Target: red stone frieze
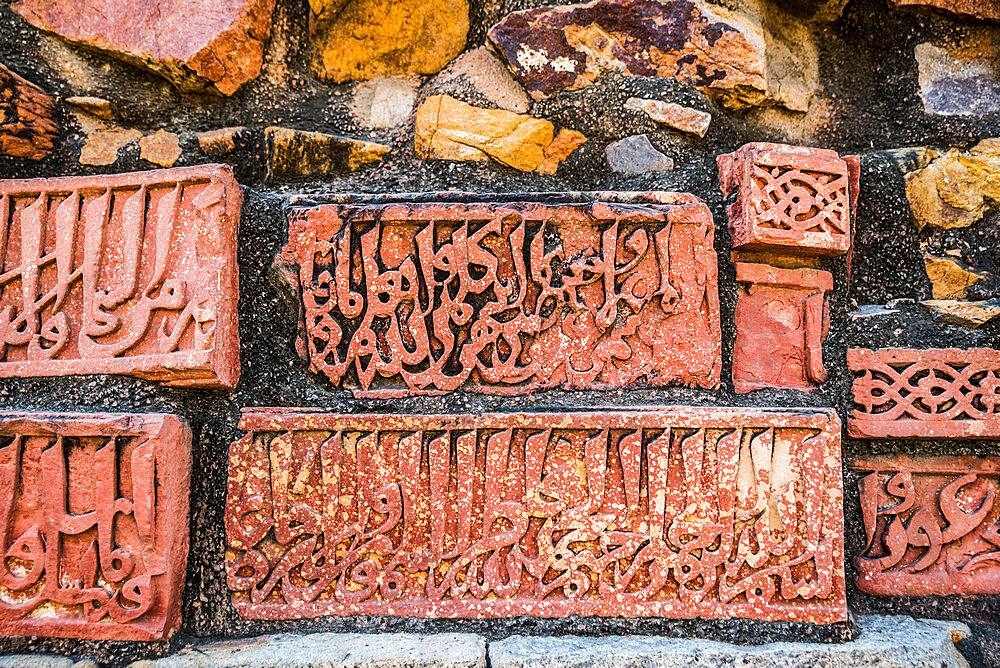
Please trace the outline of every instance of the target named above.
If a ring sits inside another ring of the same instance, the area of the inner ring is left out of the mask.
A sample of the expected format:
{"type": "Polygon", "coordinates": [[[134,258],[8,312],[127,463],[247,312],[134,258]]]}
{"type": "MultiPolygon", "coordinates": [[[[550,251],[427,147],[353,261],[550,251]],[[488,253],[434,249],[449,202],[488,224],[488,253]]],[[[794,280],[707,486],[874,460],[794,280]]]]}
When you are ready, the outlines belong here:
{"type": "Polygon", "coordinates": [[[328,204],[292,212],[288,243],[278,261],[302,298],[300,351],[314,371],[362,396],[442,393],[459,389],[510,395],[557,387],[568,389],[617,388],[638,384],[718,387],[721,366],[717,268],[710,211],[690,194],[652,193],[643,200],[551,204],[532,202],[328,204]]]}
{"type": "Polygon", "coordinates": [[[1000,458],[966,456],[911,456],[902,455],[857,460],[850,467],[863,473],[858,483],[866,542],[863,553],[855,560],[858,587],[865,592],[882,596],[1000,594],[1000,504],[996,501],[1000,488],[1000,458]]]}
{"type": "Polygon", "coordinates": [[[764,264],[737,262],[736,267],[739,289],[735,315],[737,333],[733,355],[733,376],[735,391],[741,393],[762,388],[812,389],[825,380],[826,372],[823,362],[822,347],[829,325],[828,307],[825,296],[832,288],[832,275],[827,271],[810,268],[779,268],[764,264]]]}
{"type": "Polygon", "coordinates": [[[178,386],[203,387],[234,387],[239,377],[239,343],[237,325],[238,280],[236,258],[236,238],[242,194],[228,167],[208,166],[102,176],[0,181],[0,378],[78,374],[128,374],[178,386]]]}
{"type": "Polygon", "coordinates": [[[190,430],[180,417],[163,414],[77,414],[0,412],[0,555],[0,634],[123,640],[156,640],[166,638],[178,628],[188,546],[188,499],[191,461],[190,430]]]}
{"type": "Polygon", "coordinates": [[[859,192],[860,163],[857,156],[840,157],[834,150],[766,143],[751,143],[730,154],[719,155],[720,184],[725,197],[732,199],[727,208],[733,248],[748,250],[767,250],[818,256],[833,256],[847,253],[851,246],[851,220],[859,192]]]}
{"type": "Polygon", "coordinates": [[[840,421],[829,410],[672,407],[593,412],[436,415],[349,415],[290,409],[249,409],[239,426],[249,433],[231,446],[225,519],[227,580],[237,612],[250,619],[293,619],[332,615],[489,618],[525,615],[556,617],[571,615],[742,618],[829,623],[845,619],[840,421]]]}
{"type": "Polygon", "coordinates": [[[1000,350],[982,348],[969,350],[951,349],[848,349],[847,354],[848,367],[855,373],[853,388],[854,407],[848,419],[848,434],[854,437],[869,438],[1000,438],[1000,350]]]}

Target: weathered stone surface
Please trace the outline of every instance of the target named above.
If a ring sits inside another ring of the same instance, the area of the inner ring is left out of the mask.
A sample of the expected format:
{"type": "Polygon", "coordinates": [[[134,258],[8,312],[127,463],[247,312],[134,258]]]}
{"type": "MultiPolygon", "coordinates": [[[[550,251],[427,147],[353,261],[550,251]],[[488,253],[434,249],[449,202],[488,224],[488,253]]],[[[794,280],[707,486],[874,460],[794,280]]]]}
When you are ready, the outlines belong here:
{"type": "Polygon", "coordinates": [[[52,151],[60,131],[59,125],[54,117],[55,109],[55,100],[40,88],[0,64],[0,153],[13,157],[37,160],[44,158],[52,151]]]}
{"type": "Polygon", "coordinates": [[[223,158],[231,155],[239,143],[244,137],[249,135],[250,129],[242,126],[222,128],[201,133],[197,137],[200,149],[204,154],[214,158],[223,158]]]}
{"type": "Polygon", "coordinates": [[[4,526],[0,548],[6,556],[0,566],[0,634],[123,640],[155,640],[169,637],[179,626],[188,542],[188,501],[191,460],[191,433],[182,418],[164,414],[0,413],[0,498],[0,526],[4,526]]]}
{"type": "Polygon", "coordinates": [[[270,127],[265,130],[268,156],[268,169],[267,178],[269,182],[293,182],[315,177],[342,175],[369,163],[381,161],[391,148],[386,145],[327,134],[277,127],[270,127]]]}
{"type": "Polygon", "coordinates": [[[415,151],[419,158],[463,161],[492,159],[502,164],[527,172],[541,169],[546,173],[553,173],[552,163],[556,157],[569,155],[564,148],[575,149],[585,138],[580,134],[564,135],[553,151],[550,147],[556,138],[554,125],[549,121],[503,110],[487,109],[472,106],[446,95],[436,95],[428,98],[418,107],[415,124],[415,151]],[[567,139],[575,139],[567,145],[567,139]]]}
{"type": "Polygon", "coordinates": [[[642,98],[631,97],[626,101],[625,108],[631,110],[644,113],[655,121],[677,130],[702,137],[707,133],[712,117],[709,113],[674,103],[642,98]]]}
{"type": "Polygon", "coordinates": [[[522,394],[546,388],[611,389],[637,384],[718,387],[721,349],[716,260],[710,211],[691,195],[658,193],[626,199],[628,203],[601,202],[546,204],[532,202],[331,204],[292,210],[288,243],[278,260],[302,302],[299,350],[313,371],[362,396],[440,393],[459,389],[499,394],[522,394]]]}
{"type": "MultiPolygon", "coordinates": [[[[582,88],[594,82],[605,71],[617,71],[627,75],[667,77],[699,87],[732,109],[780,104],[797,111],[807,111],[812,91],[786,70],[780,83],[769,71],[767,43],[770,38],[755,17],[699,0],[596,0],[583,4],[533,9],[510,13],[487,34],[513,73],[535,99],[543,99],[561,90],[582,88]]],[[[786,50],[783,66],[791,65],[792,54],[786,50]]]]}
{"type": "Polygon", "coordinates": [[[977,328],[996,317],[1000,314],[1000,300],[968,302],[953,300],[925,300],[920,303],[944,322],[970,328],[977,328]]]}
{"type": "Polygon", "coordinates": [[[232,95],[245,83],[259,76],[263,59],[263,47],[270,35],[272,11],[276,0],[84,0],[17,0],[10,7],[37,28],[54,33],[66,40],[146,69],[166,78],[183,91],[207,90],[223,95],[232,95]]]}
{"type": "Polygon", "coordinates": [[[927,113],[943,115],[978,115],[1000,111],[1000,83],[995,65],[1000,53],[990,39],[984,39],[980,48],[970,49],[963,45],[957,49],[925,42],[916,45],[914,53],[918,66],[918,76],[921,98],[927,113]]]}
{"type": "Polygon", "coordinates": [[[895,7],[908,7],[936,11],[960,17],[989,21],[1000,21],[1000,0],[890,0],[895,7]]]}
{"type": "Polygon", "coordinates": [[[545,147],[543,160],[535,170],[539,174],[553,175],[557,172],[559,165],[568,158],[570,154],[585,143],[588,139],[580,132],[563,128],[559,130],[552,142],[545,147]]]}
{"type": "Polygon", "coordinates": [[[103,98],[90,96],[73,96],[65,99],[66,103],[78,108],[101,119],[110,120],[113,116],[113,110],[110,101],[103,98]]]}
{"type": "Polygon", "coordinates": [[[437,73],[464,49],[469,26],[469,0],[351,0],[345,3],[336,0],[330,8],[329,3],[315,2],[311,21],[312,69],[317,76],[337,82],[414,73],[427,75],[437,73]]]}
{"type": "Polygon", "coordinates": [[[237,308],[236,234],[242,199],[241,190],[227,167],[209,166],[103,176],[0,181],[0,258],[7,272],[0,277],[0,328],[3,354],[0,377],[17,377],[112,373],[128,374],[177,386],[234,387],[240,374],[237,308]]]}
{"type": "Polygon", "coordinates": [[[854,407],[848,420],[848,433],[853,437],[890,438],[958,438],[967,439],[1000,437],[1000,351],[986,348],[968,350],[950,349],[848,349],[847,354],[848,367],[856,373],[853,388],[854,407]]]}
{"type": "Polygon", "coordinates": [[[1000,459],[968,456],[918,456],[899,455],[867,458],[853,461],[849,467],[864,474],[858,482],[865,537],[864,552],[854,560],[857,571],[857,585],[863,592],[884,596],[1000,594],[1000,507],[997,498],[1000,487],[1000,459]]]}
{"type": "Polygon", "coordinates": [[[75,662],[71,658],[53,655],[35,654],[23,654],[21,655],[10,655],[0,656],[0,668],[74,668],[75,662]]]}
{"type": "Polygon", "coordinates": [[[486,642],[482,637],[470,634],[452,633],[429,635],[402,633],[358,634],[314,633],[304,635],[284,634],[228,641],[196,646],[159,660],[134,662],[129,668],[185,668],[189,666],[210,666],[217,668],[486,668],[486,642]]]}
{"type": "Polygon", "coordinates": [[[153,134],[142,137],[139,141],[140,151],[140,158],[162,167],[172,167],[182,153],[179,143],[179,138],[176,134],[160,130],[153,134]]]}
{"type": "Polygon", "coordinates": [[[936,257],[925,253],[924,258],[925,270],[932,284],[932,295],[935,300],[960,299],[965,298],[969,287],[984,277],[964,269],[956,262],[947,258],[936,257]]]}
{"type": "Polygon", "coordinates": [[[971,635],[969,628],[960,622],[921,620],[900,616],[887,617],[865,616],[858,619],[860,636],[853,641],[835,644],[800,642],[773,643],[757,646],[743,646],[705,640],[638,636],[590,638],[568,636],[560,637],[532,637],[516,636],[489,643],[490,665],[494,668],[576,668],[583,666],[598,668],[717,668],[721,666],[738,666],[750,668],[806,668],[844,666],[865,666],[871,668],[968,668],[968,664],[953,644],[971,635]]]}
{"type": "Polygon", "coordinates": [[[721,189],[728,202],[727,212],[733,247],[748,250],[770,250],[807,255],[830,256],[846,253],[851,247],[851,220],[858,197],[860,164],[857,156],[841,157],[833,150],[765,143],[749,143],[733,153],[718,156],[721,189]]]}
{"type": "Polygon", "coordinates": [[[441,80],[449,80],[461,78],[467,81],[491,102],[500,108],[519,113],[527,113],[530,103],[527,94],[505,66],[491,51],[484,47],[478,47],[457,57],[441,74],[441,80]]]}
{"type": "Polygon", "coordinates": [[[372,129],[383,129],[396,127],[406,122],[412,112],[420,82],[419,76],[407,77],[382,77],[362,83],[356,90],[352,111],[362,127],[372,129]]]}
{"type": "Polygon", "coordinates": [[[827,271],[810,268],[780,268],[758,263],[736,262],[736,269],[739,288],[735,317],[737,331],[733,354],[733,379],[736,392],[741,393],[763,388],[813,389],[827,378],[823,363],[822,344],[829,326],[828,306],[825,295],[832,289],[832,275],[827,271]]]}
{"type": "Polygon", "coordinates": [[[656,149],[649,140],[647,135],[643,134],[628,137],[608,145],[605,149],[605,154],[609,165],[613,171],[631,175],[637,175],[652,171],[659,171],[672,170],[674,166],[673,160],[656,149]]]}
{"type": "Polygon", "coordinates": [[[952,150],[935,159],[927,167],[906,174],[906,191],[916,225],[920,229],[929,226],[946,229],[967,227],[980,220],[986,211],[1000,202],[1000,138],[985,139],[968,152],[952,150]]]}
{"type": "Polygon", "coordinates": [[[86,140],[81,150],[79,161],[81,165],[100,166],[108,166],[114,164],[118,158],[118,150],[142,138],[144,134],[137,130],[113,127],[96,129],[86,134],[86,140]]]}
{"type": "Polygon", "coordinates": [[[240,427],[249,433],[231,447],[226,512],[227,580],[237,612],[251,619],[293,619],[326,615],[388,615],[418,617],[604,616],[727,617],[828,623],[845,620],[840,422],[832,410],[672,407],[580,413],[522,413],[447,415],[350,415],[281,408],[245,411],[240,427]]]}

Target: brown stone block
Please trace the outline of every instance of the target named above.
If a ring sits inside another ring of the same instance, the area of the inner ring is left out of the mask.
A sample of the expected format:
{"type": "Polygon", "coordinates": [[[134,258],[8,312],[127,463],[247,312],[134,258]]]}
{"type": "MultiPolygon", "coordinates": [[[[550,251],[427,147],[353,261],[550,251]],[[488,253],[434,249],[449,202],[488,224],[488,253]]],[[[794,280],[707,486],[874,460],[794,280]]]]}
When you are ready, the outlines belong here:
{"type": "Polygon", "coordinates": [[[212,165],[103,176],[0,181],[0,377],[47,376],[77,374],[127,374],[178,386],[201,387],[234,387],[239,377],[237,233],[242,194],[228,167],[212,165]]]}
{"type": "Polygon", "coordinates": [[[0,153],[13,157],[40,160],[51,152],[58,138],[60,128],[54,117],[55,111],[55,100],[40,88],[0,64],[0,153]]]}
{"type": "Polygon", "coordinates": [[[277,261],[302,300],[299,349],[313,371],[361,396],[395,396],[464,390],[511,395],[549,388],[610,389],[636,385],[718,387],[721,364],[717,271],[711,214],[694,196],[668,193],[625,194],[619,198],[628,203],[604,201],[558,204],[531,202],[333,204],[292,210],[288,244],[277,261]]]}
{"type": "Polygon", "coordinates": [[[758,263],[736,262],[739,289],[735,315],[737,332],[733,355],[733,379],[736,392],[741,393],[763,388],[812,389],[825,380],[826,374],[822,356],[822,344],[829,326],[828,306],[824,297],[832,288],[832,273],[814,268],[782,268],[758,263]]]}
{"type": "Polygon", "coordinates": [[[834,256],[849,252],[851,245],[851,220],[859,192],[859,165],[857,156],[841,157],[832,150],[767,143],[749,143],[733,153],[718,156],[721,189],[725,197],[732,199],[727,208],[733,247],[748,250],[764,250],[820,256],[834,256]]]}
{"type": "Polygon", "coordinates": [[[854,407],[848,419],[848,435],[862,438],[952,438],[957,439],[1000,438],[1000,351],[984,348],[966,350],[952,349],[848,349],[847,366],[856,373],[853,388],[854,407]]]}
{"type": "Polygon", "coordinates": [[[188,544],[188,502],[191,460],[191,434],[184,419],[166,414],[97,414],[0,412],[0,522],[4,560],[0,561],[0,634],[119,640],[157,640],[169,637],[179,626],[188,544]]]}
{"type": "Polygon", "coordinates": [[[828,410],[674,407],[589,412],[438,415],[347,415],[292,409],[245,410],[240,426],[249,433],[231,446],[225,519],[227,582],[240,615],[257,619],[295,619],[331,615],[381,615],[433,618],[561,617],[570,615],[741,618],[829,623],[845,620],[840,421],[828,410]]]}
{"type": "Polygon", "coordinates": [[[894,7],[922,9],[968,19],[975,19],[985,21],[1000,22],[1000,0],[890,0],[894,7]]]}
{"type": "Polygon", "coordinates": [[[968,456],[899,456],[860,459],[850,464],[850,468],[864,473],[858,483],[865,534],[865,550],[855,561],[858,588],[867,593],[884,596],[924,596],[1000,594],[1000,504],[996,501],[1000,486],[1000,459],[968,456]]]}

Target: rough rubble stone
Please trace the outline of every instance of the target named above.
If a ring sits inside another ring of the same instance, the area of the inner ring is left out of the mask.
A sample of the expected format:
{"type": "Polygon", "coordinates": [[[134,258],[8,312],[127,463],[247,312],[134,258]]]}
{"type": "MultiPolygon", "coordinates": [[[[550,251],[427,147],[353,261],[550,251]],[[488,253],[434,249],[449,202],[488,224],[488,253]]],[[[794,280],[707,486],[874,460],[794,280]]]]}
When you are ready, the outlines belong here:
{"type": "Polygon", "coordinates": [[[243,126],[235,126],[216,129],[198,134],[199,149],[207,156],[218,159],[231,155],[243,138],[250,134],[250,129],[243,126]]]}
{"type": "Polygon", "coordinates": [[[977,282],[984,279],[984,276],[969,271],[953,260],[924,254],[925,271],[932,284],[932,297],[936,300],[964,299],[967,295],[968,289],[977,282]]]}
{"type": "Polygon", "coordinates": [[[989,38],[980,40],[975,49],[969,49],[967,45],[954,49],[925,42],[916,45],[914,52],[918,67],[918,79],[923,106],[928,113],[944,115],[981,115],[1000,111],[1000,82],[996,68],[1000,52],[989,38]],[[970,51],[975,55],[968,55],[970,51]]]}
{"type": "Polygon", "coordinates": [[[312,47],[312,70],[319,77],[337,82],[407,74],[433,74],[439,71],[464,49],[469,26],[469,0],[351,0],[345,4],[335,1],[332,8],[321,2],[314,3],[310,32],[312,47]]]}
{"type": "Polygon", "coordinates": [[[925,300],[920,303],[940,320],[947,323],[972,328],[977,328],[1000,315],[1000,300],[968,302],[955,300],[925,300]]]}
{"type": "Polygon", "coordinates": [[[92,115],[105,120],[110,120],[113,116],[113,110],[110,101],[103,98],[90,96],[73,96],[65,99],[66,103],[76,107],[92,115]]]}
{"type": "Polygon", "coordinates": [[[573,152],[587,141],[587,137],[580,132],[563,128],[556,135],[552,141],[543,151],[544,158],[535,171],[541,174],[552,175],[556,173],[560,164],[568,158],[573,152]]]}
{"type": "Polygon", "coordinates": [[[317,132],[312,132],[280,127],[270,127],[265,130],[267,149],[267,180],[272,183],[301,181],[310,178],[342,175],[355,170],[364,165],[382,160],[391,148],[386,145],[317,132]]]}
{"type": "Polygon", "coordinates": [[[51,153],[61,129],[55,117],[55,100],[37,86],[0,64],[0,153],[12,157],[39,160],[51,153]]]}
{"type": "Polygon", "coordinates": [[[177,134],[160,130],[153,134],[142,137],[139,141],[141,159],[163,167],[172,167],[180,157],[182,152],[179,143],[179,138],[177,134]]]}
{"type": "Polygon", "coordinates": [[[807,111],[812,91],[810,85],[796,78],[794,56],[786,47],[780,60],[781,76],[777,78],[769,69],[768,42],[773,40],[755,17],[699,0],[594,0],[590,3],[525,10],[511,13],[489,31],[488,36],[518,80],[536,100],[546,98],[561,90],[582,88],[594,82],[605,71],[615,71],[634,76],[655,76],[671,78],[703,89],[731,109],[782,104],[792,110],[807,111]]]}
{"type": "Polygon", "coordinates": [[[969,636],[971,630],[963,623],[919,620],[901,616],[888,617],[868,616],[859,618],[860,638],[842,644],[823,644],[803,642],[784,642],[753,646],[741,646],[706,640],[647,637],[640,636],[592,638],[576,637],[534,637],[516,636],[490,643],[489,656],[491,668],[577,668],[584,665],[599,668],[717,668],[721,666],[737,666],[749,668],[801,668],[855,666],[870,668],[968,668],[968,664],[953,644],[969,636]]]}
{"type": "Polygon", "coordinates": [[[626,101],[625,108],[630,110],[643,112],[655,121],[677,130],[702,137],[707,133],[712,117],[710,113],[673,103],[655,100],[632,97],[626,101]]]}
{"type": "Polygon", "coordinates": [[[352,634],[314,633],[301,635],[281,634],[213,643],[188,648],[166,658],[133,662],[129,668],[187,668],[191,666],[209,666],[213,668],[486,668],[486,642],[482,637],[470,634],[454,633],[423,635],[403,633],[352,634]]]}
{"type": "Polygon", "coordinates": [[[894,6],[900,8],[914,8],[935,11],[961,18],[989,21],[1000,21],[1000,0],[890,0],[894,6]]]}
{"type": "Polygon", "coordinates": [[[494,53],[484,47],[478,47],[459,56],[440,74],[439,81],[443,82],[458,79],[463,79],[469,82],[476,90],[499,108],[519,113],[528,112],[530,101],[525,91],[494,53]]]}
{"type": "Polygon", "coordinates": [[[906,174],[906,193],[918,230],[928,226],[947,229],[967,227],[980,220],[986,211],[1000,203],[1000,138],[992,138],[983,140],[969,151],[965,152],[954,149],[936,158],[928,166],[906,174]]]}
{"type": "Polygon", "coordinates": [[[98,51],[161,75],[183,91],[208,91],[223,95],[232,95],[245,83],[257,77],[261,71],[264,44],[270,36],[272,11],[276,0],[17,0],[10,7],[35,27],[55,34],[70,42],[98,51]]]}
{"type": "Polygon", "coordinates": [[[98,166],[108,166],[114,164],[118,158],[118,153],[120,149],[142,138],[143,134],[138,130],[115,127],[101,128],[86,132],[85,144],[81,148],[79,163],[83,165],[98,166]]]}
{"type": "Polygon", "coordinates": [[[674,166],[673,160],[656,149],[651,143],[646,133],[628,137],[608,145],[605,149],[605,154],[609,165],[613,171],[630,175],[637,175],[652,171],[661,171],[672,170],[674,166]]]}
{"type": "Polygon", "coordinates": [[[74,668],[75,664],[73,659],[66,657],[52,655],[36,654],[23,654],[19,655],[10,655],[0,656],[0,668],[74,668]]]}
{"type": "Polygon", "coordinates": [[[405,77],[382,77],[360,84],[355,91],[352,112],[362,127],[370,129],[384,129],[396,127],[406,122],[412,112],[420,82],[419,77],[407,76],[405,77]]]}

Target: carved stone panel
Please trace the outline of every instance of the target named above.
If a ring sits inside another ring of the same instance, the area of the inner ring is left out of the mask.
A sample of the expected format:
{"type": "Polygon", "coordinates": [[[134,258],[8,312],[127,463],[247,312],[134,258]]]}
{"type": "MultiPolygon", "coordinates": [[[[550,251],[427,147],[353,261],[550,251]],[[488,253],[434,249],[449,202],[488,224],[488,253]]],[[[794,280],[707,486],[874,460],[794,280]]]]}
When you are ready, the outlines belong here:
{"type": "Polygon", "coordinates": [[[126,174],[0,182],[0,377],[12,377],[110,373],[134,375],[172,385],[198,387],[234,387],[239,377],[239,344],[237,327],[238,273],[236,261],[236,238],[242,194],[229,169],[220,165],[126,174]]]}
{"type": "Polygon", "coordinates": [[[825,296],[832,288],[832,275],[827,271],[809,268],[779,268],[763,264],[736,262],[739,289],[735,315],[737,332],[733,355],[733,379],[736,392],[741,393],[762,388],[812,389],[825,380],[826,374],[822,354],[822,344],[829,326],[828,309],[825,296]]]}
{"type": "Polygon", "coordinates": [[[859,192],[859,162],[857,156],[841,157],[832,150],[767,143],[749,143],[733,153],[718,156],[720,183],[724,195],[731,200],[727,208],[733,248],[748,250],[768,250],[807,255],[832,256],[847,253],[851,245],[851,220],[859,192]]]}
{"type": "Polygon", "coordinates": [[[347,415],[292,409],[247,409],[240,426],[249,433],[231,446],[226,510],[227,580],[236,609],[247,619],[293,619],[332,615],[492,618],[525,615],[556,617],[571,615],[742,618],[829,623],[845,619],[840,421],[832,411],[737,409],[676,407],[597,412],[464,415],[347,415]]]}
{"type": "Polygon", "coordinates": [[[853,462],[850,468],[864,472],[858,483],[866,541],[864,551],[855,561],[858,573],[857,584],[862,591],[883,596],[1000,594],[1000,504],[996,501],[1000,486],[1000,459],[965,456],[897,456],[866,459],[853,462]]]}
{"type": "Polygon", "coordinates": [[[717,267],[709,208],[691,195],[655,193],[626,203],[603,201],[555,204],[534,202],[329,204],[292,212],[288,243],[279,260],[302,299],[302,332],[299,349],[314,371],[361,396],[441,393],[460,389],[510,395],[557,387],[568,389],[619,388],[633,385],[718,387],[721,365],[717,267]]]}
{"type": "Polygon", "coordinates": [[[1000,438],[1000,350],[981,348],[968,350],[950,349],[848,349],[847,354],[848,367],[855,373],[853,388],[854,407],[848,419],[848,435],[863,438],[1000,438]]]}
{"type": "Polygon", "coordinates": [[[0,601],[0,634],[124,640],[156,640],[168,637],[180,625],[180,607],[188,545],[188,498],[191,460],[189,428],[181,418],[163,414],[65,414],[0,412],[0,601]]]}

